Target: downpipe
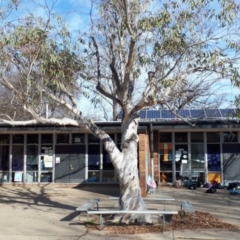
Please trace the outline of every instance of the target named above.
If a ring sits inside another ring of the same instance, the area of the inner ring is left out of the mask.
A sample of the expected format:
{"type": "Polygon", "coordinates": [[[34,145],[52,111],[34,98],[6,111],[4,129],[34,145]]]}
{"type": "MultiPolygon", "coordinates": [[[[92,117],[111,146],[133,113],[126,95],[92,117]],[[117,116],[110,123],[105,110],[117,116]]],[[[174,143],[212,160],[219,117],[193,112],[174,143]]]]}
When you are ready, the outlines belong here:
{"type": "Polygon", "coordinates": [[[150,138],[150,152],[151,168],[151,175],[154,180],[154,165],[153,150],[153,128],[152,123],[149,124],[150,138]]]}

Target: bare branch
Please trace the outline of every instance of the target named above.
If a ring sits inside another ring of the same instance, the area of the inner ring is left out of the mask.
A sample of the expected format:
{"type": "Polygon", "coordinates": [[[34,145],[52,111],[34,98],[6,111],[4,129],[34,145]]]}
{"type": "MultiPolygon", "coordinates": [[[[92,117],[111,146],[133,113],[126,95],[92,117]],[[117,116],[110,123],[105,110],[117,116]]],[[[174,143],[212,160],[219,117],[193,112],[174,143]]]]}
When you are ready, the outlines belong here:
{"type": "Polygon", "coordinates": [[[93,44],[95,48],[96,52],[95,51],[97,62],[97,74],[98,82],[100,82],[101,78],[100,64],[100,60],[98,46],[94,37],[92,35],[91,38],[93,42],[93,44]]]}
{"type": "Polygon", "coordinates": [[[121,106],[122,106],[122,102],[114,96],[114,95],[107,92],[103,89],[100,83],[96,86],[96,88],[100,93],[109,98],[115,101],[121,106]]]}
{"type": "Polygon", "coordinates": [[[135,39],[134,41],[131,37],[130,45],[129,46],[129,50],[127,63],[125,69],[125,73],[123,85],[123,91],[125,92],[127,91],[130,79],[130,75],[132,71],[132,69],[134,57],[135,39]]]}
{"type": "Polygon", "coordinates": [[[134,33],[131,25],[131,22],[129,22],[133,19],[130,18],[131,14],[130,15],[128,0],[123,0],[124,7],[126,19],[126,22],[128,30],[131,36],[133,37],[134,33]]]}

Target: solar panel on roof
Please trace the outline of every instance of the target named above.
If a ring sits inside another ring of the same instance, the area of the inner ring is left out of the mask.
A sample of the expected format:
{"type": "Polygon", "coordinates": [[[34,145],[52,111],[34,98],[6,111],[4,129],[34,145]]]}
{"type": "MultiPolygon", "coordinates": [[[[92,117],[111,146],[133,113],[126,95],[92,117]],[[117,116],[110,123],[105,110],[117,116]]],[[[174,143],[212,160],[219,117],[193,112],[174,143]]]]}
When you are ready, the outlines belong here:
{"type": "MultiPolygon", "coordinates": [[[[178,110],[175,112],[183,117],[191,119],[218,119],[231,117],[236,113],[234,109],[208,109],[202,110],[204,109],[198,109],[188,110],[182,109],[184,110],[178,110]]],[[[170,110],[162,109],[158,110],[141,110],[139,113],[140,118],[143,119],[175,119],[176,117],[170,110]]],[[[122,116],[122,110],[119,114],[119,118],[123,117],[122,116]]]]}
{"type": "Polygon", "coordinates": [[[221,113],[220,115],[219,109],[205,109],[206,117],[209,118],[221,118],[221,113]]]}
{"type": "Polygon", "coordinates": [[[151,119],[151,118],[155,119],[159,119],[160,117],[160,110],[148,110],[147,113],[147,119],[151,119]]]}
{"type": "Polygon", "coordinates": [[[205,114],[204,110],[190,110],[191,116],[191,118],[205,118],[205,114]]]}
{"type": "Polygon", "coordinates": [[[161,112],[162,118],[167,118],[168,119],[175,118],[175,115],[173,114],[168,110],[162,110],[161,112]]]}
{"type": "Polygon", "coordinates": [[[144,110],[141,110],[139,113],[140,118],[145,119],[146,117],[146,112],[148,111],[144,110]]]}
{"type": "Polygon", "coordinates": [[[191,118],[190,111],[188,110],[177,110],[176,113],[181,116],[185,118],[191,118]]]}
{"type": "Polygon", "coordinates": [[[229,118],[227,117],[232,117],[234,115],[235,111],[234,109],[220,109],[220,110],[222,117],[229,118]]]}

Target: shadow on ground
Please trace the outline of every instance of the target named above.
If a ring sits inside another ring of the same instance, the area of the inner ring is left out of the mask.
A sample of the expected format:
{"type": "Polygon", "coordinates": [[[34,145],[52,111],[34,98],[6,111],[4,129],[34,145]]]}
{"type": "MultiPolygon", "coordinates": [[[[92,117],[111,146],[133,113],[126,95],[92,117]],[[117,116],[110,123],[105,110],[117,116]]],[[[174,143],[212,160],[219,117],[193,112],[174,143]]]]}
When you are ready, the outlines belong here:
{"type": "Polygon", "coordinates": [[[79,189],[79,190],[93,193],[105,195],[117,197],[119,196],[119,185],[117,184],[108,184],[101,185],[103,184],[91,185],[87,185],[82,184],[75,186],[74,189],[79,189]]]}
{"type": "MultiPolygon", "coordinates": [[[[30,208],[36,211],[43,211],[47,212],[47,209],[51,208],[54,209],[61,209],[73,211],[71,213],[59,220],[61,221],[70,221],[79,215],[76,211],[76,205],[66,204],[61,201],[54,200],[53,196],[57,194],[59,198],[66,198],[63,192],[59,191],[56,193],[49,193],[49,189],[58,189],[62,186],[54,185],[56,186],[45,184],[47,185],[37,185],[33,187],[23,186],[3,186],[5,185],[0,186],[0,203],[6,205],[14,207],[21,207],[26,210],[30,208]]],[[[115,196],[117,197],[119,194],[119,185],[79,185],[72,187],[68,186],[66,187],[78,191],[86,192],[96,194],[115,196]]],[[[88,194],[86,193],[86,197],[88,194]]]]}

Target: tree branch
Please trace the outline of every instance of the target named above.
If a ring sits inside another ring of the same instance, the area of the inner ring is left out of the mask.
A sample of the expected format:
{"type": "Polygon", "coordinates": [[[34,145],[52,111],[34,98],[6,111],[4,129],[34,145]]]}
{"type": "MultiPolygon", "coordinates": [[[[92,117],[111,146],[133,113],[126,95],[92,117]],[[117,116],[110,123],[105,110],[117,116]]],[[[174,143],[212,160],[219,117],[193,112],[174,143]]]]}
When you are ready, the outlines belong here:
{"type": "Polygon", "coordinates": [[[75,126],[79,126],[79,125],[78,121],[68,118],[61,118],[63,119],[55,118],[48,118],[50,119],[43,118],[39,117],[41,118],[31,120],[23,121],[14,121],[2,119],[0,119],[0,122],[12,125],[13,126],[21,126],[34,125],[38,123],[47,124],[53,124],[62,126],[69,125],[75,126]]]}
{"type": "MultiPolygon", "coordinates": [[[[112,52],[112,60],[109,66],[111,70],[113,77],[114,82],[115,82],[117,87],[117,91],[121,92],[122,89],[120,81],[119,76],[115,68],[115,58],[113,50],[112,52]]],[[[112,47],[112,42],[111,45],[112,47]]]]}
{"type": "Polygon", "coordinates": [[[23,109],[32,115],[34,119],[38,119],[39,117],[39,115],[34,111],[32,107],[26,104],[24,96],[5,78],[2,74],[2,80],[0,80],[0,83],[9,90],[13,92],[18,99],[20,103],[21,104],[23,109]]]}
{"type": "Polygon", "coordinates": [[[100,58],[99,53],[98,46],[94,37],[92,36],[89,37],[92,39],[94,47],[95,47],[96,51],[97,65],[97,75],[98,81],[99,83],[101,78],[100,63],[100,58]]]}
{"type": "Polygon", "coordinates": [[[115,169],[119,169],[121,167],[121,163],[123,159],[123,153],[119,151],[119,150],[116,146],[116,145],[109,135],[104,131],[99,128],[91,119],[90,119],[83,121],[85,122],[85,126],[98,138],[101,140],[104,145],[105,149],[108,153],[111,159],[113,166],[114,164],[115,169]]]}
{"type": "Polygon", "coordinates": [[[73,106],[68,103],[63,99],[61,99],[52,94],[45,91],[43,91],[45,94],[53,100],[59,103],[64,106],[64,107],[68,109],[72,112],[79,118],[81,118],[81,112],[78,110],[77,105],[73,105],[73,106]]]}
{"type": "Polygon", "coordinates": [[[131,38],[129,49],[128,59],[125,69],[126,69],[125,72],[124,80],[123,85],[123,93],[128,92],[127,89],[129,85],[130,78],[130,74],[132,70],[133,62],[134,53],[135,41],[132,39],[131,38]]]}
{"type": "Polygon", "coordinates": [[[115,101],[122,107],[123,107],[123,105],[121,101],[117,98],[111,94],[105,91],[102,87],[100,83],[98,83],[96,87],[97,90],[103,95],[115,101]]]}
{"type": "Polygon", "coordinates": [[[126,16],[126,24],[129,32],[132,37],[133,35],[133,29],[132,29],[129,17],[130,17],[129,9],[128,5],[127,0],[125,0],[123,2],[124,4],[124,8],[126,16]]]}

